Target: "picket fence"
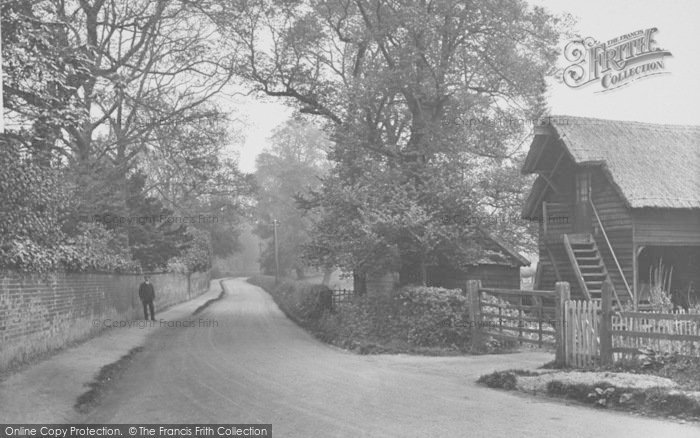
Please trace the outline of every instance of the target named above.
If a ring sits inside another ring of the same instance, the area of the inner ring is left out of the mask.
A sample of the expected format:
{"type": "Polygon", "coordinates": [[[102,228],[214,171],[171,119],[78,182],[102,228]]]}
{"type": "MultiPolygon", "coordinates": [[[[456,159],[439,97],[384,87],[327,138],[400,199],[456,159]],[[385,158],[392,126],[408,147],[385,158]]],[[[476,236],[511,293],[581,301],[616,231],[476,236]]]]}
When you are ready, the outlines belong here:
{"type": "Polygon", "coordinates": [[[700,314],[690,313],[681,310],[667,313],[650,311],[636,312],[617,310],[612,309],[612,284],[606,283],[603,287],[603,300],[581,301],[568,300],[564,304],[564,354],[566,365],[579,368],[587,368],[602,364],[609,364],[618,360],[652,352],[656,354],[674,353],[686,356],[700,357],[700,314]]]}
{"type": "Polygon", "coordinates": [[[565,339],[565,355],[567,365],[579,368],[584,368],[593,366],[600,361],[600,321],[601,305],[599,301],[575,301],[571,300],[565,302],[565,324],[564,329],[566,334],[565,339]]]}
{"type": "Polygon", "coordinates": [[[617,312],[612,315],[612,334],[613,353],[616,360],[637,354],[641,350],[649,350],[662,353],[676,353],[686,356],[700,356],[700,314],[689,313],[683,309],[669,313],[643,312],[617,312]]]}

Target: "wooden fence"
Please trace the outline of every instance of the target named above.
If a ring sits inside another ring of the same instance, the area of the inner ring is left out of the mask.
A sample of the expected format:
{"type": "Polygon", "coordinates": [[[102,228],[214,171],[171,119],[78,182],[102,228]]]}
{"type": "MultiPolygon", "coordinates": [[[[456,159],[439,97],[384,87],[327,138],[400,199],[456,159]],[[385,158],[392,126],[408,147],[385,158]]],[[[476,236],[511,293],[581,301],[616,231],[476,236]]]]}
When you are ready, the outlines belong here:
{"type": "MultiPolygon", "coordinates": [[[[474,345],[486,336],[544,347],[554,347],[556,352],[556,362],[579,368],[592,367],[599,364],[609,364],[621,357],[638,354],[647,348],[659,352],[675,352],[688,356],[700,356],[700,314],[677,313],[633,312],[614,310],[612,305],[614,292],[612,284],[608,281],[603,284],[602,300],[578,301],[570,300],[570,290],[568,282],[558,282],[553,291],[482,288],[479,280],[468,280],[466,286],[469,316],[474,345]]],[[[334,309],[354,296],[354,290],[336,289],[329,292],[329,303],[334,309]]]]}
{"type": "Polygon", "coordinates": [[[598,362],[600,357],[600,335],[599,330],[601,306],[599,301],[570,301],[565,302],[565,352],[567,365],[582,368],[592,366],[598,362]]]}
{"type": "Polygon", "coordinates": [[[554,291],[482,288],[479,280],[469,280],[466,289],[469,299],[469,307],[472,335],[475,342],[485,335],[512,341],[556,348],[556,360],[561,363],[564,359],[563,332],[561,328],[564,321],[564,304],[570,297],[570,287],[568,282],[557,282],[554,291]]]}
{"type": "Polygon", "coordinates": [[[615,359],[636,354],[641,350],[649,349],[657,352],[668,353],[673,352],[686,356],[700,356],[700,314],[690,314],[683,311],[668,313],[630,312],[617,312],[613,314],[611,323],[612,329],[612,352],[615,359]]]}
{"type": "Polygon", "coordinates": [[[691,314],[681,311],[672,313],[648,312],[614,310],[612,306],[613,286],[607,281],[603,286],[601,301],[568,301],[564,304],[565,312],[564,337],[565,361],[567,365],[582,368],[594,366],[598,364],[609,364],[622,358],[642,354],[649,350],[659,353],[676,353],[687,356],[700,356],[700,314],[691,314]]]}
{"type": "Polygon", "coordinates": [[[354,290],[350,289],[333,289],[332,294],[331,305],[333,310],[337,310],[339,304],[345,301],[349,301],[354,295],[354,290]]]}

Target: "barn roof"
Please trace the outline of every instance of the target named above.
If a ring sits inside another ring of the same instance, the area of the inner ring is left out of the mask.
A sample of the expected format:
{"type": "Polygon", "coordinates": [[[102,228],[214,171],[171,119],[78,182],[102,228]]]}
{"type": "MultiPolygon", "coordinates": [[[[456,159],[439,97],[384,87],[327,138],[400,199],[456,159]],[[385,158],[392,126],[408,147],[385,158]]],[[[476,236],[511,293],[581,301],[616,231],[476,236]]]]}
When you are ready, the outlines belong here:
{"type": "Polygon", "coordinates": [[[504,240],[491,233],[484,232],[487,237],[502,251],[501,255],[502,259],[494,262],[496,264],[501,264],[505,261],[508,261],[510,265],[530,266],[530,261],[526,258],[512,246],[504,240]]]}
{"type": "MultiPolygon", "coordinates": [[[[612,181],[630,208],[654,207],[659,208],[700,208],[700,126],[668,125],[565,116],[554,116],[546,122],[559,138],[574,162],[579,165],[603,165],[612,181]]],[[[522,172],[533,174],[540,149],[544,147],[546,135],[541,131],[534,138],[522,172]]]]}
{"type": "Polygon", "coordinates": [[[455,265],[463,266],[492,265],[497,265],[517,267],[524,266],[530,266],[530,261],[525,257],[513,246],[504,240],[494,234],[487,231],[481,227],[478,227],[478,232],[468,241],[452,241],[447,245],[453,252],[457,254],[452,261],[455,265]]]}

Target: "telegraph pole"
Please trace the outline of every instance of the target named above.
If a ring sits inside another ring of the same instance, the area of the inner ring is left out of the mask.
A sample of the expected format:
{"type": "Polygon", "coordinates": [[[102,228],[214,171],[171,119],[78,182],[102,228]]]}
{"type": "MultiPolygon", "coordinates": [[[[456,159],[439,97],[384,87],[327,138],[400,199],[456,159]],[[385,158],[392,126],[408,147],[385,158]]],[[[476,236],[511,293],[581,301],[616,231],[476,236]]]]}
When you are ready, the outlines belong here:
{"type": "Polygon", "coordinates": [[[277,230],[279,222],[274,218],[272,222],[273,224],[273,231],[274,245],[275,267],[275,280],[276,284],[279,283],[279,260],[278,237],[278,232],[277,230]]]}

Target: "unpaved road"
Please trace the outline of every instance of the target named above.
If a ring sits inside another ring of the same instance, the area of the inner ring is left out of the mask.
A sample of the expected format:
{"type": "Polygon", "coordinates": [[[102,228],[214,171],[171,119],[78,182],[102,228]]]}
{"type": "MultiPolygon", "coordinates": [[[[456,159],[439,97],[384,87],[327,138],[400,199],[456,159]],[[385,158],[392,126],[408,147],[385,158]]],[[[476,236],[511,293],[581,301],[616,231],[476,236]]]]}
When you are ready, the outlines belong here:
{"type": "Polygon", "coordinates": [[[534,366],[549,358],[538,353],[446,358],[399,356],[358,356],[322,344],[287,319],[264,291],[241,280],[227,280],[228,295],[206,309],[198,318],[217,320],[217,327],[161,328],[153,332],[143,350],[94,412],[76,420],[92,423],[271,423],[276,437],[411,437],[603,437],[700,437],[700,427],[613,413],[575,405],[566,405],[476,386],[474,381],[480,374],[497,369],[534,366]]]}

